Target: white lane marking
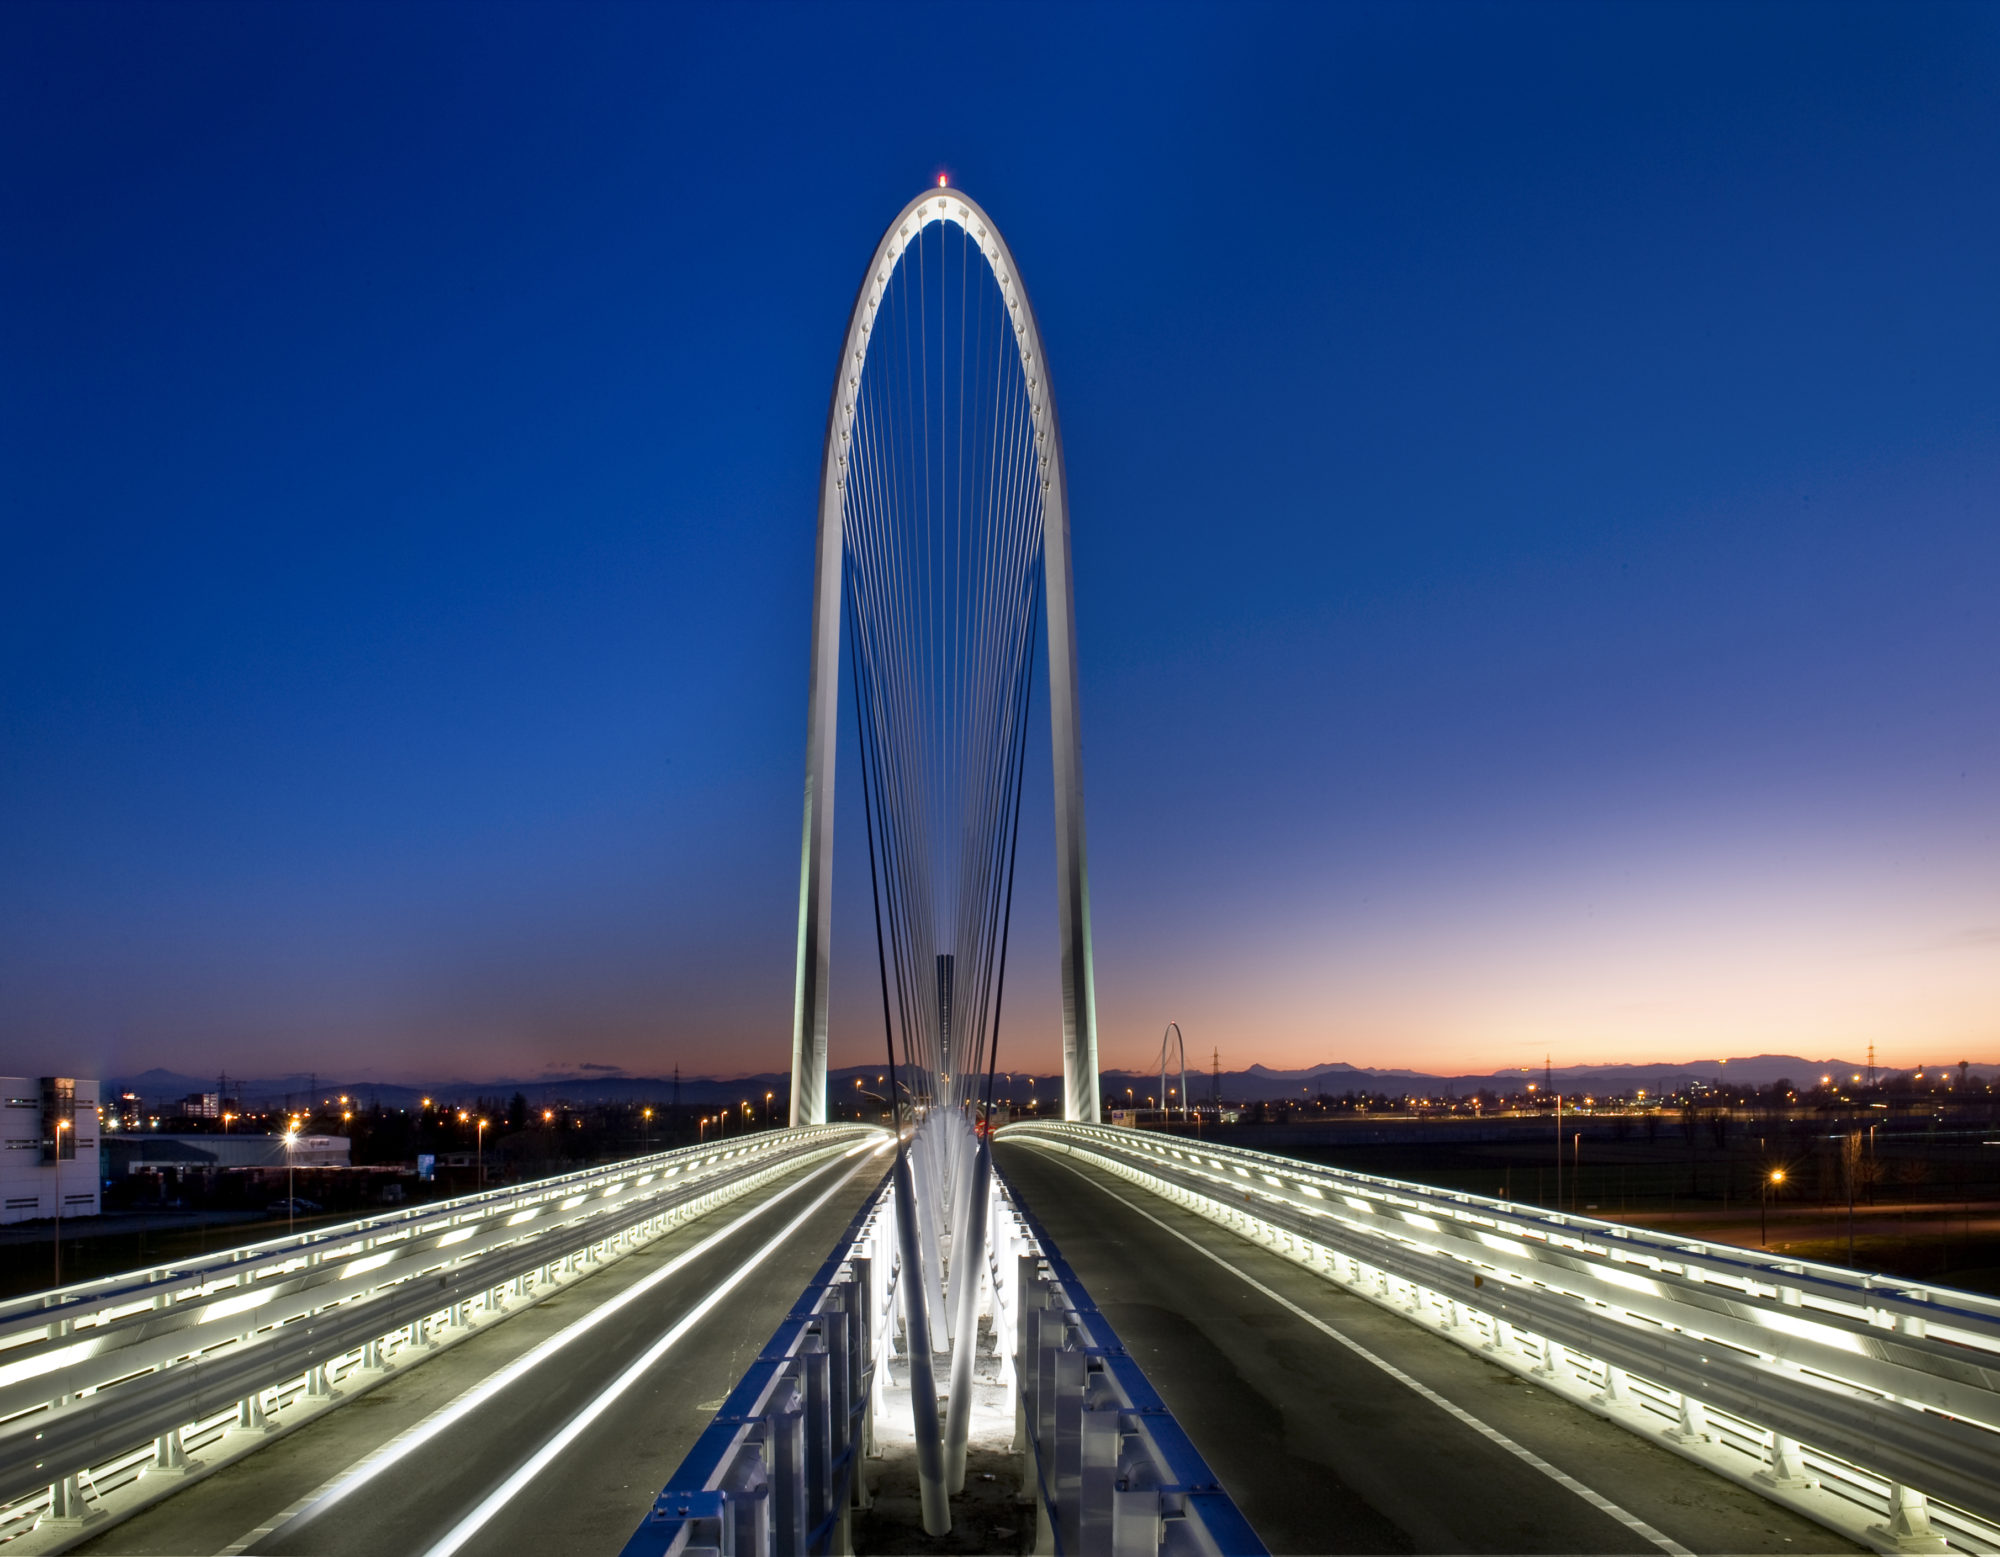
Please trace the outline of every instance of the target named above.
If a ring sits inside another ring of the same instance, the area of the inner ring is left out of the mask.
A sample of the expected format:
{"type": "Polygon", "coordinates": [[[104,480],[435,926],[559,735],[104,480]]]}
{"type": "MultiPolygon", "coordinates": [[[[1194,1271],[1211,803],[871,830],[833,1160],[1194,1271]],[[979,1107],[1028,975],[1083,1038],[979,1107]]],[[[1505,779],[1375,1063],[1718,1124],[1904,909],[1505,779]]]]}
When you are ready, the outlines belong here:
{"type": "Polygon", "coordinates": [[[1067,1162],[1055,1159],[1059,1165],[1193,1249],[1498,1446],[1512,1454],[1673,1557],[1696,1557],[1689,1549],[1471,1413],[1199,1243],[1067,1162]]]}
{"type": "Polygon", "coordinates": [[[777,1234],[752,1255],[742,1261],[690,1311],[626,1369],[496,1489],[425,1553],[425,1557],[449,1557],[482,1528],[694,1327],[726,1295],[779,1247],[863,1168],[859,1163],[803,1210],[777,1234]]]}
{"type": "Polygon", "coordinates": [[[221,1550],[217,1557],[241,1557],[252,1545],[288,1525],[314,1517],[474,1411],[500,1391],[712,1249],[764,1213],[837,1166],[844,1157],[815,1170],[744,1213],[492,1375],[468,1393],[436,1411],[303,1496],[221,1550]]]}

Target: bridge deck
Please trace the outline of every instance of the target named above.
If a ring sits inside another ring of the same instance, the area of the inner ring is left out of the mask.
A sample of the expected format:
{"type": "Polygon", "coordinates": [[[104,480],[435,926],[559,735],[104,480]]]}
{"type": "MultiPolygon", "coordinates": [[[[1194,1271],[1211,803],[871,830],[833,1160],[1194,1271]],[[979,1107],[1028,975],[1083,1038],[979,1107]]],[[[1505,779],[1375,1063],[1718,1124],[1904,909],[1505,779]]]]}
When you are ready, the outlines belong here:
{"type": "Polygon", "coordinates": [[[1039,1218],[1252,1524],[1274,1552],[1744,1553],[1857,1551],[1829,1532],[1508,1373],[1121,1179],[1004,1137],[994,1149],[997,1166],[1039,1218]],[[1467,1414],[1460,1417],[1310,1322],[1326,1325],[1467,1414]],[[1528,1461],[1525,1453],[1566,1474],[1568,1485],[1528,1461]]]}
{"type": "MultiPolygon", "coordinates": [[[[797,1174],[694,1222],[431,1360],[400,1372],[358,1399],[75,1549],[92,1553],[220,1553],[507,1365],[754,1207],[753,1222],[498,1394],[491,1403],[400,1460],[355,1493],[306,1523],[276,1530],[249,1546],[250,1552],[394,1557],[428,1551],[699,1302],[742,1258],[753,1253],[856,1164],[850,1159],[820,1172],[811,1185],[773,1204],[797,1174]]],[[[560,1453],[460,1550],[469,1557],[519,1553],[616,1553],[647,1510],[663,1478],[681,1459],[881,1176],[882,1159],[874,1156],[653,1367],[560,1453]]]]}

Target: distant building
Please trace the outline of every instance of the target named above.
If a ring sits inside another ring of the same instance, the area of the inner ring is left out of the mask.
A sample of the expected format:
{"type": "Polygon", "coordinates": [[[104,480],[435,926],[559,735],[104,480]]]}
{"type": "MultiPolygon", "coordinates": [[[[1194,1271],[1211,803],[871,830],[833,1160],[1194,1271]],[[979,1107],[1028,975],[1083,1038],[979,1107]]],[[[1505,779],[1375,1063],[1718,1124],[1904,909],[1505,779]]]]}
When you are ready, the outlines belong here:
{"type": "Polygon", "coordinates": [[[92,1216],[99,1214],[99,1082],[93,1079],[0,1077],[0,1224],[56,1216],[92,1216]]]}
{"type": "Polygon", "coordinates": [[[350,1165],[351,1140],[345,1136],[300,1135],[288,1147],[283,1135],[219,1134],[181,1135],[149,1131],[109,1136],[104,1142],[106,1178],[124,1178],[141,1171],[264,1168],[344,1168],[350,1165]]]}

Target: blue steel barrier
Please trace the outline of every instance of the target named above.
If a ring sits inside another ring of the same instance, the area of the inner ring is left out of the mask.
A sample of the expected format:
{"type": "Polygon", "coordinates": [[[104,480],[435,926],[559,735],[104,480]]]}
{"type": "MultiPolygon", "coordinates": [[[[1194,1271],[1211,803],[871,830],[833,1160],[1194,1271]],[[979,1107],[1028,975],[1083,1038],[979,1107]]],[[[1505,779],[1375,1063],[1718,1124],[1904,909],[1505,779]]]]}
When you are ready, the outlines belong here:
{"type": "Polygon", "coordinates": [[[1040,1251],[1019,1257],[1017,1438],[1022,1449],[1024,1478],[1032,1473],[1057,1556],[1108,1553],[1118,1557],[1263,1557],[1267,1550],[1031,1212],[1009,1190],[1009,1199],[1040,1251]]]}
{"type": "Polygon", "coordinates": [[[688,1557],[703,1552],[725,1557],[765,1557],[846,1550],[846,1524],[858,1463],[869,1442],[870,1404],[880,1359],[870,1223],[889,1199],[890,1178],[885,1175],[758,1357],[731,1392],[623,1549],[623,1557],[688,1557]]]}
{"type": "MultiPolygon", "coordinates": [[[[799,1557],[850,1550],[850,1511],[866,1499],[859,1464],[871,1445],[874,1403],[887,1376],[897,1302],[924,1302],[925,1283],[900,1267],[889,1222],[899,1209],[891,1178],[885,1178],[668,1482],[623,1550],[623,1557],[799,1557]]],[[[996,1202],[983,1258],[991,1293],[1003,1375],[1012,1379],[1023,1491],[1040,1505],[1042,1547],[1070,1557],[1265,1557],[1265,1548],[1049,1239],[996,1174],[992,1187],[996,1202]]]]}

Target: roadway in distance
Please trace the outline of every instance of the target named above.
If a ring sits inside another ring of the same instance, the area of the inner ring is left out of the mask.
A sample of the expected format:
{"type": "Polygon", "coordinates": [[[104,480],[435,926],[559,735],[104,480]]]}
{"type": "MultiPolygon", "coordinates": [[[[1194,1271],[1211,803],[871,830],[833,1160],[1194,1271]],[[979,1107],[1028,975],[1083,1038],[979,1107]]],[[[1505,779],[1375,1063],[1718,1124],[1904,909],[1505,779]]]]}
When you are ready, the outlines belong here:
{"type": "Polygon", "coordinates": [[[467,1557],[616,1553],[722,1401],[763,1346],[886,1170],[887,1156],[873,1152],[798,1172],[686,1225],[432,1358],[402,1369],[366,1394],[72,1550],[108,1554],[218,1554],[230,1550],[316,1557],[415,1557],[432,1551],[730,1274],[829,1190],[834,1191],[763,1261],[456,1549],[467,1557]],[[364,1486],[303,1521],[284,1523],[245,1545],[243,1539],[534,1348],[747,1213],[750,1222],[433,1438],[392,1462],[364,1486]]]}
{"type": "Polygon", "coordinates": [[[1046,1230],[1253,1527],[1274,1553],[1743,1553],[1852,1552],[1861,1548],[1516,1376],[1125,1180],[1042,1147],[1006,1140],[996,1139],[995,1162],[1046,1230]],[[1322,1332],[1242,1277],[1246,1275],[1400,1370],[1625,1513],[1620,1519],[1322,1332]]]}

